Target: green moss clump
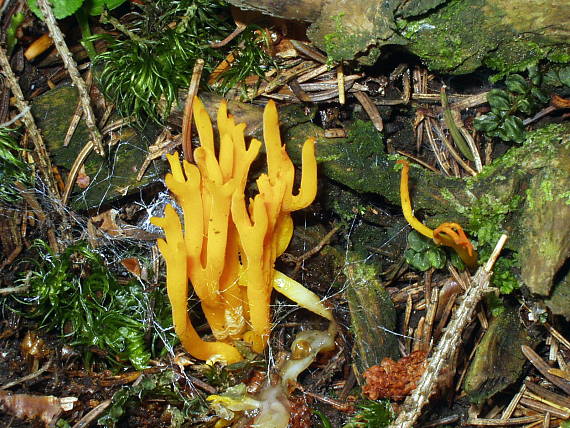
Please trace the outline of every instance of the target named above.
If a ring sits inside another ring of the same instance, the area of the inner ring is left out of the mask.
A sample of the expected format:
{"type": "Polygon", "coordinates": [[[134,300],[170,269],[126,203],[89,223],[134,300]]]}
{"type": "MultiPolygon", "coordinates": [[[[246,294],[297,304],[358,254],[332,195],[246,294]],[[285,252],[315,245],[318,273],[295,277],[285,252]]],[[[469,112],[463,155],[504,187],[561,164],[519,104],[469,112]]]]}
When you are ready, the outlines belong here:
{"type": "Polygon", "coordinates": [[[521,71],[543,59],[560,62],[568,62],[568,47],[564,44],[561,32],[547,30],[547,21],[558,19],[556,11],[538,13],[534,10],[524,10],[525,3],[517,0],[514,5],[506,1],[476,0],[472,1],[452,0],[434,12],[413,19],[399,20],[397,25],[401,35],[408,40],[410,50],[426,61],[430,69],[460,74],[471,72],[483,64],[504,74],[521,71]],[[531,32],[533,16],[544,21],[539,32],[531,32]]]}

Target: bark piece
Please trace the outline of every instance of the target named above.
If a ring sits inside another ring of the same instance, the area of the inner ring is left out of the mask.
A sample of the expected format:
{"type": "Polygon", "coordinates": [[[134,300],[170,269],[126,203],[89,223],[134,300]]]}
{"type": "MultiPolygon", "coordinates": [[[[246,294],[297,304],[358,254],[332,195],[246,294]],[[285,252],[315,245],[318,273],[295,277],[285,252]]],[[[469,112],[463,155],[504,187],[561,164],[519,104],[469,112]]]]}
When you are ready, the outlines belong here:
{"type": "Polygon", "coordinates": [[[471,401],[480,403],[515,382],[521,375],[526,359],[520,350],[522,345],[530,345],[530,340],[527,335],[525,328],[521,325],[516,308],[509,307],[501,314],[492,320],[489,327],[477,348],[476,354],[469,367],[464,384],[464,389],[471,401]]]}

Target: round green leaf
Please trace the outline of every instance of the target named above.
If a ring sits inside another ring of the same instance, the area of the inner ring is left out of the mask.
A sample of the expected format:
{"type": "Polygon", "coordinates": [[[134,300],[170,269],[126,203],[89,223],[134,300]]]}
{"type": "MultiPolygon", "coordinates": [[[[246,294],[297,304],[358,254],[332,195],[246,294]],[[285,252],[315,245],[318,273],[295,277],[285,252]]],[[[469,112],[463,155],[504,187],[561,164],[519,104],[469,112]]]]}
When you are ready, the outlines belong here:
{"type": "Polygon", "coordinates": [[[430,241],[414,230],[413,230],[408,234],[407,239],[408,247],[417,252],[421,252],[427,250],[430,246],[430,241]]]}
{"type": "Polygon", "coordinates": [[[474,127],[479,131],[486,133],[488,133],[497,129],[499,125],[499,118],[495,114],[491,112],[491,113],[477,117],[474,121],[474,127]]]}
{"type": "Polygon", "coordinates": [[[537,86],[540,86],[542,82],[542,74],[536,64],[535,64],[528,67],[527,68],[528,73],[529,77],[530,78],[532,83],[537,86]]]}
{"type": "Polygon", "coordinates": [[[418,270],[424,271],[430,268],[431,266],[430,262],[425,252],[416,252],[410,249],[406,249],[404,253],[406,261],[409,265],[418,270]]]}
{"type": "MultiPolygon", "coordinates": [[[[62,19],[75,13],[83,4],[84,0],[50,0],[52,7],[53,12],[56,19],[62,19]]],[[[37,4],[37,0],[28,0],[28,4],[30,8],[40,19],[44,19],[43,15],[37,4]]]]}
{"type": "Polygon", "coordinates": [[[446,261],[446,256],[444,250],[440,248],[433,248],[426,252],[427,258],[431,267],[438,269],[442,269],[445,265],[446,261]]]}
{"type": "Polygon", "coordinates": [[[488,93],[487,100],[491,107],[492,111],[508,111],[511,106],[511,102],[508,94],[505,90],[493,89],[488,93]]]}
{"type": "Polygon", "coordinates": [[[527,93],[530,89],[528,83],[521,75],[517,74],[511,74],[505,79],[505,83],[508,89],[514,93],[523,94],[527,93]]]}
{"type": "Polygon", "coordinates": [[[499,132],[499,136],[505,141],[523,142],[525,134],[524,129],[524,125],[521,119],[516,116],[508,116],[505,120],[499,132]]]}
{"type": "Polygon", "coordinates": [[[534,108],[534,103],[533,103],[527,98],[522,98],[524,99],[520,99],[517,103],[517,110],[524,113],[528,115],[530,115],[532,111],[534,108]]]}
{"type": "Polygon", "coordinates": [[[570,87],[570,66],[566,66],[558,71],[558,76],[561,83],[566,86],[570,87]]]}
{"type": "Polygon", "coordinates": [[[537,87],[532,87],[531,92],[532,96],[542,103],[546,103],[549,102],[550,98],[544,91],[537,87]]]}
{"type": "Polygon", "coordinates": [[[102,14],[105,9],[111,10],[123,4],[127,0],[86,0],[84,4],[87,13],[92,16],[97,16],[102,14]]]}

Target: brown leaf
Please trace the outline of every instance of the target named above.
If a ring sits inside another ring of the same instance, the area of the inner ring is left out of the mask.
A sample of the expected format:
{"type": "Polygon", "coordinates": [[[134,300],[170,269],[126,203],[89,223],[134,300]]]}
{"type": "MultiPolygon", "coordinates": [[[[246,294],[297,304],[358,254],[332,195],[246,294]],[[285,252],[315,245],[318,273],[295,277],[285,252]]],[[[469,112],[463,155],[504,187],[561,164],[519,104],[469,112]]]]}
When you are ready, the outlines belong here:
{"type": "Polygon", "coordinates": [[[563,109],[564,108],[570,108],[570,99],[561,97],[555,94],[551,95],[551,105],[555,107],[563,109]]]}
{"type": "Polygon", "coordinates": [[[90,176],[87,175],[85,169],[84,165],[82,165],[79,171],[76,179],[76,183],[79,188],[84,189],[88,187],[90,183],[90,176]]]}
{"type": "Polygon", "coordinates": [[[131,273],[137,277],[140,277],[141,273],[141,268],[140,263],[138,259],[134,257],[130,257],[132,258],[126,258],[122,260],[121,259],[121,264],[131,273]]]}
{"type": "Polygon", "coordinates": [[[117,236],[123,234],[121,227],[116,223],[117,210],[110,209],[96,216],[91,217],[91,222],[96,226],[102,231],[112,236],[117,236]]]}

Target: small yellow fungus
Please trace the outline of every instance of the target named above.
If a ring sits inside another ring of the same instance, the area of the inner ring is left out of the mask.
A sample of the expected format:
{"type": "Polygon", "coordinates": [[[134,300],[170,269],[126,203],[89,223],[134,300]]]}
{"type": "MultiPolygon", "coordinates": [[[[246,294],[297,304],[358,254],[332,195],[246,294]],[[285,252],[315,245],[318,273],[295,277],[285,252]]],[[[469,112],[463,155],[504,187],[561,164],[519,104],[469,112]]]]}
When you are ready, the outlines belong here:
{"type": "Polygon", "coordinates": [[[476,267],[478,255],[462,228],[459,224],[445,222],[433,230],[423,224],[414,216],[411,203],[409,191],[409,163],[405,160],[401,159],[396,162],[402,165],[400,188],[401,203],[404,216],[408,223],[416,230],[425,236],[431,239],[438,245],[442,245],[452,247],[457,253],[468,268],[476,267]]]}

